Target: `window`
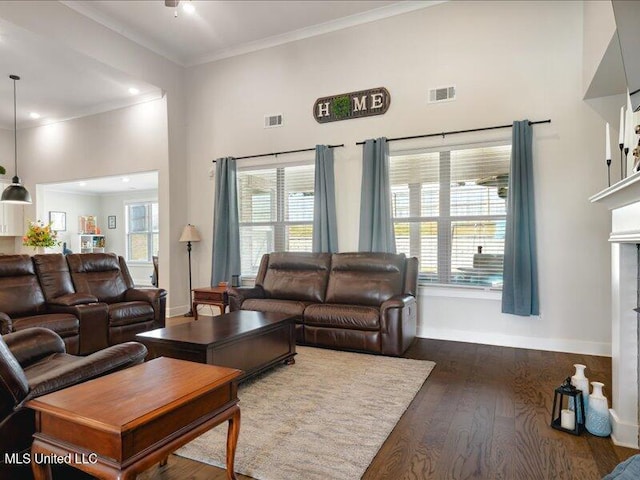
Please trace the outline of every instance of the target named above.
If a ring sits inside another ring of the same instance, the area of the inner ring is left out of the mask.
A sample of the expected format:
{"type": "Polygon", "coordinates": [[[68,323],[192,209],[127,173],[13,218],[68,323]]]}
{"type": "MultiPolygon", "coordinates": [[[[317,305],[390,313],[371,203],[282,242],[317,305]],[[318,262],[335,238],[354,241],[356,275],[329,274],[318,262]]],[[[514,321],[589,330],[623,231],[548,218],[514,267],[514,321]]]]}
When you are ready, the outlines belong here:
{"type": "Polygon", "coordinates": [[[511,148],[510,144],[477,148],[462,147],[426,153],[406,155],[394,155],[390,157],[390,179],[392,194],[392,208],[397,252],[417,257],[420,261],[420,280],[427,283],[471,285],[501,288],[506,218],[506,200],[511,148]]]}
{"type": "Polygon", "coordinates": [[[314,164],[247,169],[238,171],[241,267],[242,275],[256,276],[262,255],[274,251],[312,251],[312,232],[314,201],[314,164]]]}
{"type": "Polygon", "coordinates": [[[126,206],[127,244],[127,261],[140,262],[152,262],[152,256],[157,256],[158,252],[159,242],[158,202],[142,202],[140,203],[131,203],[126,206]]]}

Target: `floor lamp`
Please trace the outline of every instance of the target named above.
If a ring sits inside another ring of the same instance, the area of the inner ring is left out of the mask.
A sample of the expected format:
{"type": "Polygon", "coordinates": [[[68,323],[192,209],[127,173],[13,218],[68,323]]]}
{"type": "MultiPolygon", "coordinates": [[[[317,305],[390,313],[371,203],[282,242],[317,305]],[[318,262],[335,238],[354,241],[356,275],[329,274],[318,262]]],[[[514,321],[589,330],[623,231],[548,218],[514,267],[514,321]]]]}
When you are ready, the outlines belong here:
{"type": "Polygon", "coordinates": [[[192,242],[198,242],[202,240],[195,226],[189,224],[184,227],[179,241],[187,243],[188,258],[189,268],[189,311],[183,316],[188,317],[192,317],[193,315],[192,303],[191,299],[192,293],[191,253],[192,246],[191,245],[192,242]]]}

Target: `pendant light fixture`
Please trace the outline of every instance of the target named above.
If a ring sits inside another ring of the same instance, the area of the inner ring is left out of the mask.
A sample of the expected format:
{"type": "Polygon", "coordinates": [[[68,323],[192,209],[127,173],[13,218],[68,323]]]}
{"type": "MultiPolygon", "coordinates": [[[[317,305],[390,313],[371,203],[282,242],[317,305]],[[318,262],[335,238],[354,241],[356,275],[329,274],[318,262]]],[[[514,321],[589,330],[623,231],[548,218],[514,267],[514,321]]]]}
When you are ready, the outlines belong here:
{"type": "Polygon", "coordinates": [[[21,79],[16,75],[10,75],[9,78],[13,80],[14,100],[14,177],[12,178],[12,182],[2,193],[0,200],[0,202],[18,204],[31,204],[32,202],[30,194],[22,184],[18,176],[17,165],[17,122],[16,99],[16,81],[21,79]]]}

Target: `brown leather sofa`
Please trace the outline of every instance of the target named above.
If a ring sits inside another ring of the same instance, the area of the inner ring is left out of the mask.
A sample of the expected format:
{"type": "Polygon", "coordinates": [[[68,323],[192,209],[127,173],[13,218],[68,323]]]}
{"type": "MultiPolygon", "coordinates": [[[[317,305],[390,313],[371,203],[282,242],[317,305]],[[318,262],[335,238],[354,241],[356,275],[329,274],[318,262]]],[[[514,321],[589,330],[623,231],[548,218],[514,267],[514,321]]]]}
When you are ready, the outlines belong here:
{"type": "Polygon", "coordinates": [[[404,254],[368,253],[312,253],[279,252],[263,255],[254,288],[232,288],[228,291],[231,312],[239,309],[286,313],[295,317],[297,343],[302,344],[399,356],[403,354],[415,338],[417,313],[416,296],[417,291],[418,261],[416,257],[406,258],[404,254]]]}
{"type": "Polygon", "coordinates": [[[127,267],[124,258],[112,253],[94,253],[90,254],[70,254],[66,256],[72,281],[76,292],[88,295],[94,295],[98,301],[106,304],[108,308],[108,344],[111,345],[134,339],[137,333],[164,327],[166,318],[166,290],[157,288],[141,289],[134,288],[134,284],[127,267]]]}
{"type": "Polygon", "coordinates": [[[17,480],[31,478],[29,463],[20,465],[17,461],[24,460],[23,454],[29,451],[35,429],[35,418],[34,411],[24,406],[28,400],[143,362],[148,350],[141,343],[129,342],[115,345],[85,357],[74,356],[65,352],[65,345],[62,339],[52,330],[45,328],[28,328],[0,337],[0,454],[0,478],[17,480]]]}
{"type": "Polygon", "coordinates": [[[35,326],[40,326],[52,329],[62,337],[69,353],[84,355],[92,353],[112,345],[133,340],[136,334],[143,331],[164,327],[165,323],[167,292],[163,289],[136,289],[123,258],[111,253],[89,253],[64,256],[60,254],[28,255],[0,255],[0,333],[4,334],[35,326]]]}
{"type": "Polygon", "coordinates": [[[0,335],[36,326],[46,327],[58,333],[64,341],[68,352],[77,353],[79,344],[79,320],[74,314],[66,312],[54,312],[49,309],[31,258],[27,255],[0,255],[0,335]]]}

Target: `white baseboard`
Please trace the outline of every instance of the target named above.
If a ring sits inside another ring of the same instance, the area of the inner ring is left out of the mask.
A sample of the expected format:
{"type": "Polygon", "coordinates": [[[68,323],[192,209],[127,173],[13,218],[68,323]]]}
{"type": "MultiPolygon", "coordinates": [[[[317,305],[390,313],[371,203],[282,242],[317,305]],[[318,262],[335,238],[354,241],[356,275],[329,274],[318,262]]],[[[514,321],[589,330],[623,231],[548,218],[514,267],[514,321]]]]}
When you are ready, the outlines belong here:
{"type": "Polygon", "coordinates": [[[611,344],[602,342],[590,342],[578,340],[567,339],[532,337],[520,336],[488,332],[468,331],[449,329],[436,329],[418,325],[417,337],[465,342],[509,347],[584,354],[600,356],[611,356],[611,344]]]}
{"type": "Polygon", "coordinates": [[[179,306],[167,308],[166,317],[170,317],[179,316],[183,315],[189,311],[189,306],[187,305],[181,305],[179,306]]]}
{"type": "Polygon", "coordinates": [[[612,425],[612,432],[611,437],[614,444],[620,446],[635,449],[639,449],[639,441],[638,437],[640,430],[640,426],[637,424],[633,424],[622,422],[617,415],[614,409],[610,409],[609,412],[612,425]]]}

